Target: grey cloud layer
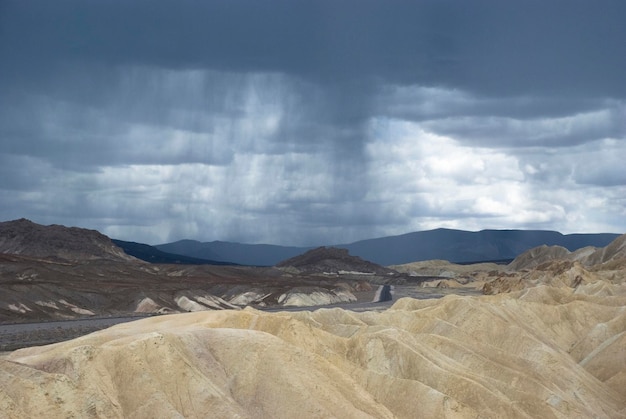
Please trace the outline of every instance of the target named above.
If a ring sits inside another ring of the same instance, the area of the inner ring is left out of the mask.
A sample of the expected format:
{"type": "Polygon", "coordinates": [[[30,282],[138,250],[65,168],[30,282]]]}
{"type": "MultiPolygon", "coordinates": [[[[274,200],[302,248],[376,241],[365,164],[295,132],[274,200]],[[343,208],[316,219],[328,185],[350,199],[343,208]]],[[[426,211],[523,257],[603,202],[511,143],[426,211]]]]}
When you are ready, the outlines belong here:
{"type": "Polygon", "coordinates": [[[209,68],[239,72],[282,72],[325,82],[358,78],[381,78],[388,83],[449,86],[479,93],[506,95],[558,93],[574,96],[625,96],[626,88],[621,80],[626,68],[625,47],[626,29],[623,24],[626,5],[620,1],[601,1],[592,5],[586,1],[557,2],[529,1],[522,4],[492,0],[456,3],[445,1],[300,1],[253,1],[205,2],[185,0],[172,4],[166,1],[88,1],[31,2],[9,1],[3,2],[1,48],[12,56],[12,62],[3,64],[17,76],[26,66],[30,72],[42,72],[36,65],[81,61],[95,62],[107,65],[144,65],[177,69],[209,68]]]}
{"type": "Polygon", "coordinates": [[[119,238],[156,242],[185,237],[300,244],[339,242],[439,226],[470,228],[542,227],[568,231],[623,230],[625,180],[620,157],[626,154],[626,43],[626,3],[619,1],[584,2],[420,1],[298,1],[87,1],[3,1],[0,5],[0,98],[0,219],[30,216],[41,222],[61,222],[98,228],[119,238]]]}

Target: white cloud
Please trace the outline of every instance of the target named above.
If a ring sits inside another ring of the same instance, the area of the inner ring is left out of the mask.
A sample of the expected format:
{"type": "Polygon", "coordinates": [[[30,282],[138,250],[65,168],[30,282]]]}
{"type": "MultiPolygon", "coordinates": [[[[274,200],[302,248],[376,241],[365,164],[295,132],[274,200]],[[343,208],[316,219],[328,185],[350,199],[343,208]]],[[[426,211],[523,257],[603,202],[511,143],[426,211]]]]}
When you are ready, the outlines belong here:
{"type": "MultiPolygon", "coordinates": [[[[540,153],[520,157],[505,150],[467,146],[453,138],[429,132],[425,124],[385,119],[372,122],[373,139],[367,148],[371,158],[370,174],[372,185],[369,195],[382,201],[387,208],[395,208],[397,224],[388,226],[391,231],[398,232],[439,227],[470,229],[499,228],[539,228],[558,229],[568,232],[612,231],[619,231],[621,222],[614,219],[598,220],[600,213],[613,214],[623,212],[624,199],[616,202],[617,190],[625,191],[624,185],[618,188],[612,194],[592,186],[576,184],[577,179],[568,175],[573,169],[590,163],[589,158],[598,163],[596,167],[603,167],[597,154],[621,156],[622,142],[604,141],[603,145],[613,145],[610,150],[581,153],[583,149],[597,149],[598,145],[567,149],[558,154],[540,153]],[[594,197],[604,197],[600,206],[594,197]]],[[[609,167],[617,158],[608,158],[609,167]]]]}

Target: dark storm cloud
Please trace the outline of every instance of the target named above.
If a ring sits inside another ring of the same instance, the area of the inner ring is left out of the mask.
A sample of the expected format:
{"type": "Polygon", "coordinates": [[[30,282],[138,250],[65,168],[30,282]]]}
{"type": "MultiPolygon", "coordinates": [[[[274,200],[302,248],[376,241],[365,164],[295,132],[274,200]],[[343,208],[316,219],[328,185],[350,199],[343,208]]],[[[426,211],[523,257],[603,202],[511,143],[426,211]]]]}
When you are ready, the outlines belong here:
{"type": "Polygon", "coordinates": [[[109,164],[175,164],[183,162],[194,162],[223,165],[229,163],[238,144],[244,142],[246,150],[267,153],[283,153],[289,151],[325,150],[334,156],[337,170],[341,169],[341,162],[348,160],[350,165],[359,164],[360,146],[365,141],[364,126],[370,114],[368,107],[371,87],[355,82],[329,86],[321,86],[279,74],[256,75],[197,70],[177,71],[145,67],[111,68],[107,74],[97,65],[65,65],[49,86],[39,86],[31,92],[28,85],[6,86],[6,94],[0,101],[0,131],[5,139],[3,150],[8,153],[45,156],[63,166],[83,170],[109,164]],[[262,111],[281,113],[280,123],[265,139],[257,132],[242,132],[241,122],[262,111]],[[137,125],[146,129],[141,138],[134,138],[131,129],[137,131],[137,125]],[[175,134],[178,145],[171,142],[175,134]]]}
{"type": "Polygon", "coordinates": [[[3,23],[4,31],[12,43],[3,46],[23,65],[44,61],[88,60],[109,64],[133,65],[138,64],[172,68],[211,68],[228,71],[283,72],[333,80],[361,75],[401,74],[412,70],[410,61],[422,62],[423,58],[410,54],[398,54],[408,45],[429,43],[411,36],[424,34],[432,5],[426,4],[419,7],[402,3],[397,11],[374,2],[300,2],[282,1],[264,2],[248,1],[214,2],[184,1],[180,2],[146,1],[122,2],[66,1],[54,3],[46,2],[31,3],[15,2],[6,4],[3,23]]]}
{"type": "MultiPolygon", "coordinates": [[[[621,154],[626,135],[626,42],[626,3],[619,1],[517,2],[491,1],[270,1],[118,0],[0,1],[0,193],[14,198],[0,207],[3,217],[38,215],[48,221],[75,224],[74,219],[132,240],[148,236],[152,242],[185,237],[230,239],[301,244],[349,240],[431,226],[465,227],[459,219],[487,219],[519,226],[556,220],[576,205],[548,202],[552,197],[537,190],[557,190],[560,178],[579,185],[624,185],[619,162],[606,157],[621,154]]],[[[617,193],[600,190],[594,202],[611,202],[618,214],[617,193]]]]}
{"type": "Polygon", "coordinates": [[[479,96],[457,89],[448,90],[434,87],[414,86],[402,86],[394,85],[380,90],[375,100],[377,114],[389,117],[419,122],[438,120],[446,118],[496,116],[523,121],[541,118],[554,118],[563,117],[595,111],[599,109],[612,109],[620,106],[620,101],[598,97],[582,97],[576,98],[561,96],[535,96],[527,95],[512,97],[479,96]]]}
{"type": "Polygon", "coordinates": [[[24,72],[48,73],[40,65],[76,61],[96,62],[105,65],[145,65],[170,68],[205,68],[241,72],[282,72],[325,82],[358,78],[379,78],[388,83],[449,86],[491,95],[548,94],[625,97],[626,87],[621,81],[626,69],[625,24],[626,4],[620,1],[587,2],[583,1],[557,2],[531,1],[521,3],[494,1],[453,2],[447,1],[345,1],[177,1],[77,1],[4,1],[2,9],[2,51],[13,58],[2,66],[18,77],[24,72]]]}

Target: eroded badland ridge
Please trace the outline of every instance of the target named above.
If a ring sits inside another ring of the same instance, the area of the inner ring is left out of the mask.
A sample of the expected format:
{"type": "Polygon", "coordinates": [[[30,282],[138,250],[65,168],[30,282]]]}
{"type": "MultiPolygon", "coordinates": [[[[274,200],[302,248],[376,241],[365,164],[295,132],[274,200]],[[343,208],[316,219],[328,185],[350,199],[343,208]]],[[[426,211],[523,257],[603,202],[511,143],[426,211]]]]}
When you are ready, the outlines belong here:
{"type": "MultiPolygon", "coordinates": [[[[607,246],[573,252],[546,247],[532,249],[509,264],[455,265],[445,261],[428,261],[393,267],[392,271],[364,272],[365,265],[342,252],[325,249],[286,262],[284,266],[249,272],[238,267],[208,267],[163,265],[103,260],[77,263],[58,260],[38,261],[46,266],[20,265],[25,255],[2,255],[3,292],[10,277],[13,293],[30,292],[29,281],[43,288],[42,276],[55,265],[77,267],[97,263],[101,287],[112,277],[107,294],[129,282],[126,293],[143,292],[159,305],[158,295],[169,295],[155,279],[176,278],[187,287],[193,277],[199,290],[214,278],[240,288],[239,296],[263,294],[269,277],[272,287],[289,286],[272,295],[286,299],[290,289],[302,296],[339,287],[353,295],[359,287],[375,288],[380,283],[395,283],[397,295],[434,291],[454,294],[431,299],[400,298],[387,310],[361,311],[333,308],[294,312],[268,312],[253,308],[203,311],[152,317],[115,326],[70,341],[18,350],[0,357],[0,417],[91,417],[150,418],[154,417],[283,418],[440,418],[615,418],[626,417],[626,234],[607,246]],[[489,295],[454,295],[468,289],[489,295]],[[298,287],[288,282],[315,281],[298,287]]],[[[73,281],[92,291],[88,274],[73,281]]],[[[239,308],[229,299],[221,300],[239,308]]],[[[6,302],[0,302],[6,314],[6,302]]]]}

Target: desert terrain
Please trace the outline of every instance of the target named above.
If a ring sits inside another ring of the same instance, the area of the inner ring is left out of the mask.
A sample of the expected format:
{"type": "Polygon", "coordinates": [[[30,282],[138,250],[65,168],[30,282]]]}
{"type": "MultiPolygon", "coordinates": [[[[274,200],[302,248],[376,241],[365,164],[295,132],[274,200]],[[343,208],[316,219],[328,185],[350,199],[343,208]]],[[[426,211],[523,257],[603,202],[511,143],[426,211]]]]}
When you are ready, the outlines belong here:
{"type": "Polygon", "coordinates": [[[27,329],[22,348],[0,355],[0,417],[91,417],[150,418],[154,417],[285,418],[419,418],[423,417],[486,418],[613,418],[626,417],[626,234],[603,248],[587,248],[574,252],[546,246],[528,250],[508,265],[456,265],[442,260],[379,268],[339,250],[321,248],[270,268],[210,266],[152,265],[123,255],[96,232],[72,231],[72,240],[43,240],[42,234],[65,235],[63,228],[24,238],[26,229],[41,229],[23,222],[0,237],[0,316],[6,328],[63,320],[76,321],[73,339],[46,345],[44,327],[27,329]],[[393,286],[393,301],[371,303],[380,285],[393,286]]]}

